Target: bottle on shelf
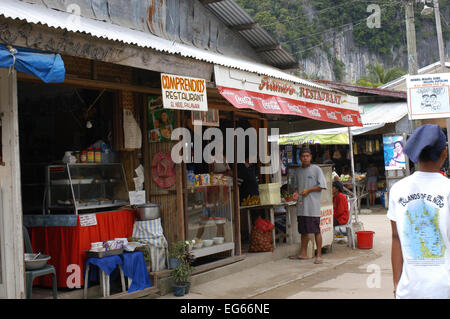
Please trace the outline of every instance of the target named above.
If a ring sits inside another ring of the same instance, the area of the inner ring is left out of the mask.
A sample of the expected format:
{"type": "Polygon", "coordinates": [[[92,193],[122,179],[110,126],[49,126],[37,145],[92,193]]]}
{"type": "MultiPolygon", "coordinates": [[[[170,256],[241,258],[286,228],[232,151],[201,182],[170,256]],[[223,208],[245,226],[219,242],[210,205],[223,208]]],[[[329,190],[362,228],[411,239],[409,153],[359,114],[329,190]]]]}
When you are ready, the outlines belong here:
{"type": "Polygon", "coordinates": [[[89,147],[87,151],[87,162],[90,163],[94,163],[95,159],[95,153],[93,148],[91,147],[89,147]]]}
{"type": "Polygon", "coordinates": [[[80,162],[82,163],[86,163],[87,161],[87,151],[85,150],[84,149],[81,153],[80,158],[80,162]]]}
{"type": "Polygon", "coordinates": [[[101,148],[96,147],[95,150],[95,156],[94,154],[95,159],[95,163],[102,163],[102,155],[100,149],[101,148]]]}

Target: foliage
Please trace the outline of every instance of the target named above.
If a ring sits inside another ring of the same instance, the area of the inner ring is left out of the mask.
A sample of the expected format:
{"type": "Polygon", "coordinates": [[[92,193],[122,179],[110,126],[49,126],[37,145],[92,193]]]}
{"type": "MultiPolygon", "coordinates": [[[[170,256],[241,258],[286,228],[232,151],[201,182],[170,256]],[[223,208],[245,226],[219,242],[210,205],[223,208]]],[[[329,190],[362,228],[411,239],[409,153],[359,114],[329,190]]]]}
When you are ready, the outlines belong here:
{"type": "Polygon", "coordinates": [[[185,255],[189,245],[186,241],[177,241],[179,242],[174,242],[169,250],[169,257],[171,258],[175,258],[182,259],[185,255]]]}
{"type": "MultiPolygon", "coordinates": [[[[241,6],[289,52],[299,60],[303,60],[313,55],[315,51],[320,48],[328,52],[327,47],[332,49],[333,41],[338,35],[352,33],[354,41],[359,47],[366,48],[371,52],[391,58],[393,48],[397,48],[406,45],[405,10],[401,1],[372,0],[374,1],[343,0],[237,0],[237,3],[241,6]],[[381,9],[381,28],[371,28],[367,26],[366,20],[373,12],[367,12],[368,4],[378,4],[381,9]]],[[[426,16],[419,15],[424,5],[415,4],[415,22],[418,37],[427,37],[426,32],[422,33],[425,25],[434,30],[434,15],[426,16]]],[[[447,21],[450,13],[450,0],[440,0],[441,15],[443,15],[442,24],[444,39],[450,39],[450,29],[447,21]]],[[[345,66],[332,56],[328,60],[333,63],[335,76],[338,79],[343,77],[342,73],[345,66]]],[[[432,37],[429,41],[436,41],[432,37]]]]}
{"type": "Polygon", "coordinates": [[[357,82],[358,85],[370,87],[377,87],[394,80],[404,75],[406,72],[396,67],[393,67],[387,70],[386,71],[382,65],[381,66],[377,60],[374,65],[370,64],[366,66],[367,71],[367,75],[359,79],[357,82]]]}
{"type": "Polygon", "coordinates": [[[190,282],[191,273],[193,268],[192,266],[187,263],[183,262],[180,265],[173,269],[172,274],[174,278],[176,284],[179,285],[190,282]]]}
{"type": "Polygon", "coordinates": [[[169,257],[179,259],[180,263],[178,266],[173,269],[172,274],[174,278],[176,284],[181,284],[186,283],[190,281],[191,274],[194,268],[192,265],[194,258],[190,251],[190,244],[193,244],[193,242],[187,241],[179,241],[172,244],[171,249],[169,253],[169,257]]]}

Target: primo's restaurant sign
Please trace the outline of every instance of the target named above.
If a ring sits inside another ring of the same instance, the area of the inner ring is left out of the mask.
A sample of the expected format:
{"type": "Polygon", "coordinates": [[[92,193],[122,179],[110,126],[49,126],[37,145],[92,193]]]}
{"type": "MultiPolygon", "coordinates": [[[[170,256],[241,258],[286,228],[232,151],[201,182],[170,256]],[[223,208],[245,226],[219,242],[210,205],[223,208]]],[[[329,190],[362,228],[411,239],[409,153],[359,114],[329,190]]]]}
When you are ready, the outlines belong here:
{"type": "Polygon", "coordinates": [[[255,74],[227,68],[215,65],[215,74],[216,84],[221,94],[232,104],[238,108],[249,108],[262,113],[266,113],[292,115],[297,115],[322,121],[337,123],[347,126],[362,126],[356,97],[350,96],[312,83],[311,87],[297,83],[291,83],[255,74]]]}

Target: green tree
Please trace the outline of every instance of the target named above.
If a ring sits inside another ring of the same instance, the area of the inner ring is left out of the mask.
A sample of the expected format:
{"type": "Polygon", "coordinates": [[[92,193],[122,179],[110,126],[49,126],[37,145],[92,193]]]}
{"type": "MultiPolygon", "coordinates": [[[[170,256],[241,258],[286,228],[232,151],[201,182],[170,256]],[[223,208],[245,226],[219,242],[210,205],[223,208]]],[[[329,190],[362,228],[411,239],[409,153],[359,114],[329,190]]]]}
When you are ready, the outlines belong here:
{"type": "Polygon", "coordinates": [[[359,79],[357,82],[358,85],[369,87],[377,87],[394,80],[404,75],[405,71],[397,67],[393,67],[386,70],[377,60],[374,64],[370,64],[366,66],[367,74],[359,79]]]}

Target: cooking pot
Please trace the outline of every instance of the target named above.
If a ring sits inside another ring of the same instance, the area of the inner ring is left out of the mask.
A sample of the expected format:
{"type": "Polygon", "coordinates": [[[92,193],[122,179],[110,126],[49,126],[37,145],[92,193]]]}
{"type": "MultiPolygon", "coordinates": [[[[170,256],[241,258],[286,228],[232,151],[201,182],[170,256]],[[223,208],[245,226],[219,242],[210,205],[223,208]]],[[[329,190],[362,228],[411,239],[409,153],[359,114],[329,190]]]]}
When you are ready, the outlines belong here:
{"type": "Polygon", "coordinates": [[[138,219],[142,221],[145,220],[151,220],[155,219],[160,218],[160,205],[151,203],[147,203],[145,204],[137,205],[136,207],[137,215],[138,219]]]}

